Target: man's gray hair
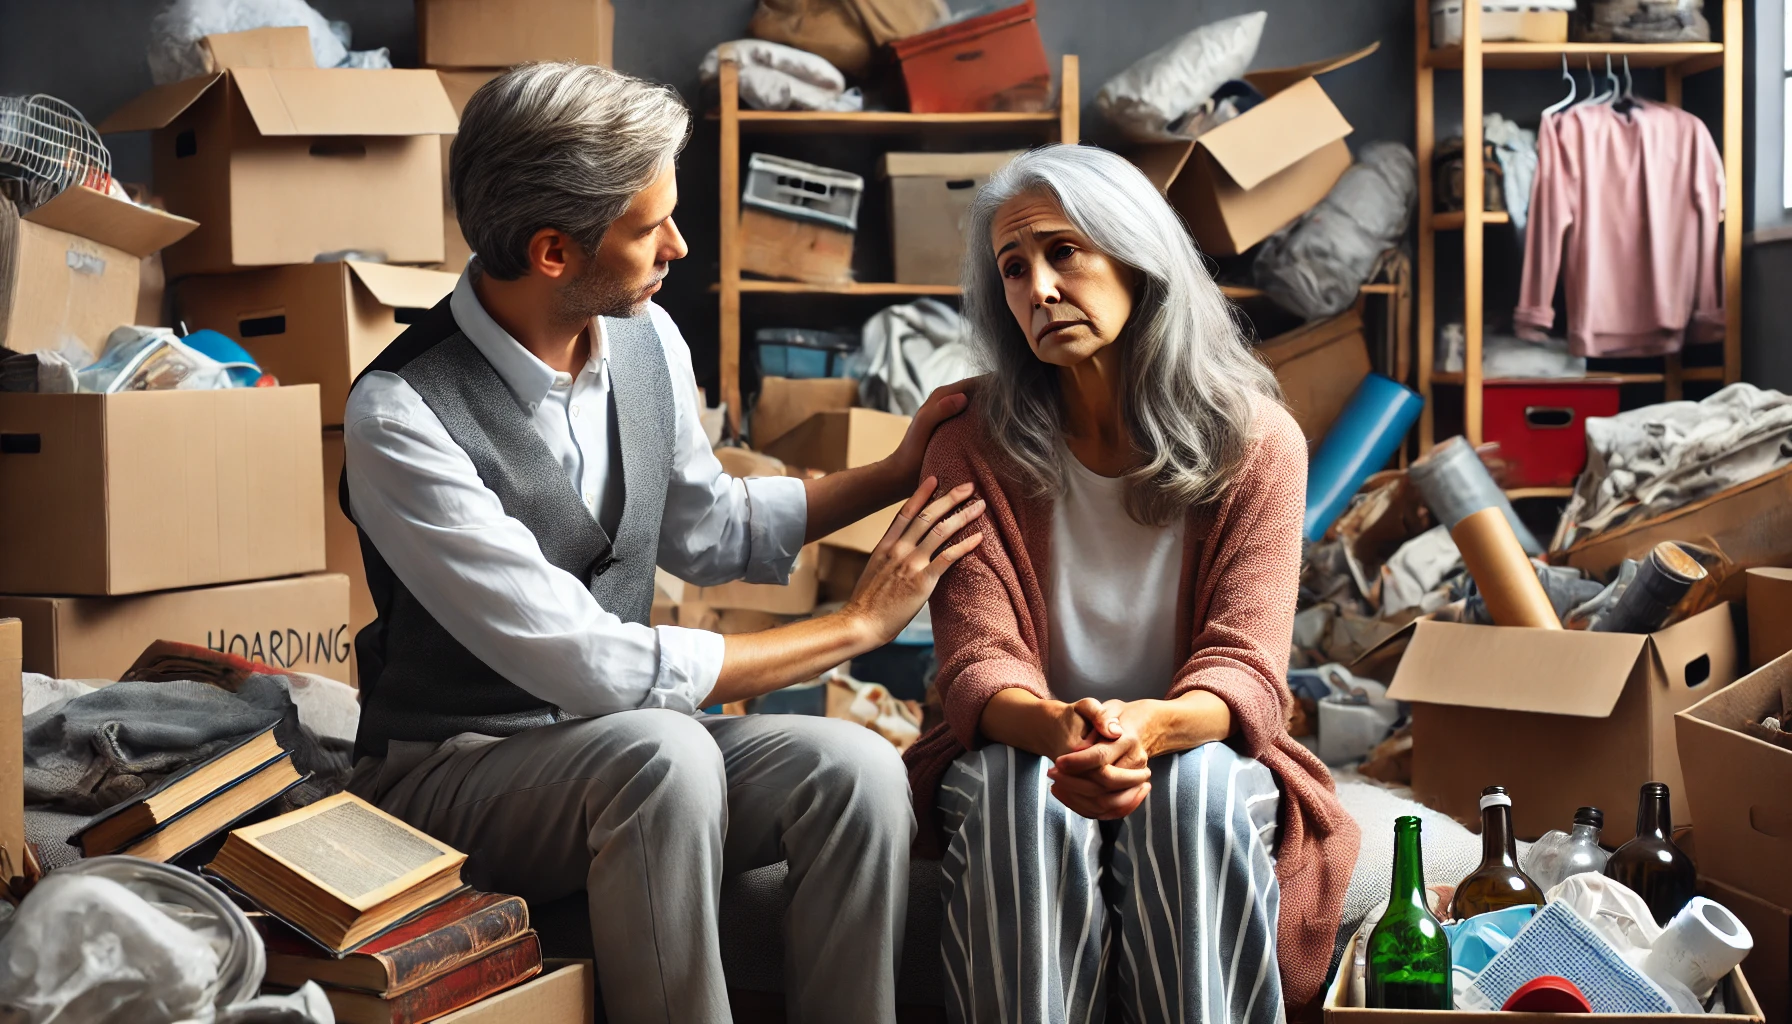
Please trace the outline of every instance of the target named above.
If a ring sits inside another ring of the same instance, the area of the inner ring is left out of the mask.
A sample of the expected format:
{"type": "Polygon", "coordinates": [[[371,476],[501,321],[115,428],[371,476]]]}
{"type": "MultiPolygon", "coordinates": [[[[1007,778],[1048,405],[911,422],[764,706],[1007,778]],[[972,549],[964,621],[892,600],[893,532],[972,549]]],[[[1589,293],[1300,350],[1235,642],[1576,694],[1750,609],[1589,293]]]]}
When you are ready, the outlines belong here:
{"type": "Polygon", "coordinates": [[[1223,495],[1237,473],[1253,434],[1257,403],[1281,397],[1273,373],[1252,353],[1229,304],[1205,268],[1179,216],[1135,165],[1104,149],[1053,144],[1024,153],[996,172],[976,195],[969,214],[963,278],[965,315],[988,376],[976,396],[987,434],[1039,498],[1062,493],[1064,412],[1057,367],[1038,360],[1008,307],[998,263],[991,253],[991,224],[1001,205],[1029,191],[1054,196],[1070,223],[1101,252],[1138,273],[1133,312],[1119,339],[1123,380],[1122,415],[1142,464],[1125,475],[1128,515],[1144,525],[1166,525],[1223,495]]]}
{"type": "Polygon", "coordinates": [[[528,273],[528,241],[541,228],[561,229],[593,253],[608,227],[672,164],[690,134],[690,113],[675,90],[597,66],[568,63],[535,63],[518,66],[482,86],[467,103],[450,155],[450,186],[461,229],[483,272],[505,281],[528,273]]]}

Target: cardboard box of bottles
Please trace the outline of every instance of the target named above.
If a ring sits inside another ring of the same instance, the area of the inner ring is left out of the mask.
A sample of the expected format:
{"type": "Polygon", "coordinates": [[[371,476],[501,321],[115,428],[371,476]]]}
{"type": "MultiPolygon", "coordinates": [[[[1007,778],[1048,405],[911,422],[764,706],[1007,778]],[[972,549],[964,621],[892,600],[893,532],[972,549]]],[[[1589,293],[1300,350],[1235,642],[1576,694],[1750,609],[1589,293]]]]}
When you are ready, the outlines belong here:
{"type": "Polygon", "coordinates": [[[1792,909],[1774,905],[1714,880],[1701,877],[1700,894],[1722,904],[1734,914],[1750,932],[1755,946],[1742,965],[1767,1024],[1792,1024],[1792,909]]]}
{"type": "Polygon", "coordinates": [[[1699,874],[1779,906],[1792,906],[1792,751],[1749,734],[1748,727],[1768,715],[1782,718],[1792,702],[1792,655],[1785,655],[1674,716],[1679,756],[1684,769],[1687,799],[1697,820],[1699,874]]]}
{"type": "Polygon", "coordinates": [[[1413,788],[1416,799],[1472,827],[1479,821],[1478,798],[1485,784],[1506,785],[1512,798],[1515,835],[1530,841],[1552,828],[1567,828],[1578,805],[1598,806],[1606,812],[1605,842],[1616,845],[1632,837],[1638,787],[1653,780],[1670,786],[1674,824],[1692,824],[1678,752],[1672,737],[1674,715],[1730,684],[1739,674],[1741,657],[1728,603],[1650,635],[1495,627],[1422,620],[1407,627],[1375,650],[1405,644],[1387,696],[1413,703],[1413,788]]]}
{"type": "MultiPolygon", "coordinates": [[[[1348,968],[1354,963],[1358,938],[1353,936],[1346,945],[1338,970],[1326,992],[1323,1004],[1324,1024],[1425,1024],[1436,1021],[1446,1021],[1450,1024],[1506,1024],[1555,1020],[1557,1015],[1498,1011],[1484,1012],[1460,1010],[1438,1015],[1436,1011],[1368,1008],[1360,1005],[1362,994],[1354,988],[1354,972],[1348,968]]],[[[1763,1024],[1762,1008],[1742,968],[1737,968],[1723,982],[1726,1012],[1705,1014],[1698,1017],[1699,1021],[1763,1024]]],[[[1688,1017],[1676,1014],[1602,1014],[1590,1019],[1617,1024],[1624,1022],[1685,1022],[1688,1017]]]]}

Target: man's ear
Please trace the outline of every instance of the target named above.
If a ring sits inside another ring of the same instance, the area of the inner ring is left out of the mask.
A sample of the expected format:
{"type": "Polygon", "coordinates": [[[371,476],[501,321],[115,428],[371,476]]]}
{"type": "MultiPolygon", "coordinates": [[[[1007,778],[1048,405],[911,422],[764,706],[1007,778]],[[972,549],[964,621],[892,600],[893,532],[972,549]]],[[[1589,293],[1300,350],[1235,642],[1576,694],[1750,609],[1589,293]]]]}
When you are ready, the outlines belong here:
{"type": "Polygon", "coordinates": [[[577,243],[562,231],[552,228],[541,228],[531,237],[528,250],[531,271],[551,279],[559,279],[567,275],[577,243]]]}

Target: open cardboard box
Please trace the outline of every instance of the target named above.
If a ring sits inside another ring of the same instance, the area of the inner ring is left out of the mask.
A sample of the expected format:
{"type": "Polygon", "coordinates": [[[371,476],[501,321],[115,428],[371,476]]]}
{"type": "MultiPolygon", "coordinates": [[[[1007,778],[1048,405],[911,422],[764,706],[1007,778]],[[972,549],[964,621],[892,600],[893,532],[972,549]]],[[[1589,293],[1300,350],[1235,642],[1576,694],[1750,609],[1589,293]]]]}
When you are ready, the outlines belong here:
{"type": "Polygon", "coordinates": [[[0,613],[0,885],[21,873],[25,840],[23,814],[24,800],[23,779],[22,708],[22,634],[20,621],[0,613]]]}
{"type": "Polygon", "coordinates": [[[245,657],[271,665],[348,681],[353,636],[348,629],[347,579],[339,574],[322,573],[274,580],[119,597],[0,596],[0,616],[16,616],[25,623],[24,664],[26,670],[61,678],[118,679],[155,640],[171,640],[245,657]]]}
{"type": "Polygon", "coordinates": [[[355,261],[300,264],[227,275],[203,275],[186,278],[177,285],[177,313],[190,329],[211,328],[239,341],[261,366],[284,384],[318,384],[324,426],[342,425],[349,389],[357,374],[412,323],[453,291],[458,276],[443,271],[355,261]]]}
{"type": "MultiPolygon", "coordinates": [[[[911,418],[863,408],[818,412],[762,449],[790,466],[832,472],[872,464],[896,452],[906,434],[911,418]]],[[[883,536],[901,505],[900,501],[822,539],[821,543],[869,554],[883,536]]]]}
{"type": "Polygon", "coordinates": [[[326,429],[323,433],[323,494],[325,529],[326,567],[328,572],[347,576],[349,589],[347,622],[350,641],[350,670],[346,681],[358,686],[352,641],[378,615],[368,586],[358,530],[342,510],[339,499],[339,487],[345,463],[344,437],[341,429],[326,429]]]}
{"type": "Polygon", "coordinates": [[[1194,139],[1142,144],[1131,157],[1183,217],[1203,252],[1217,256],[1238,255],[1297,218],[1323,198],[1353,161],[1344,138],[1354,130],[1317,82],[1316,76],[1352,64],[1377,51],[1379,42],[1352,53],[1287,68],[1259,70],[1243,76],[1267,98],[1254,108],[1194,139]]]}
{"type": "Polygon", "coordinates": [[[756,448],[763,450],[817,413],[850,409],[857,404],[859,382],[851,378],[788,378],[764,377],[750,417],[750,438],[756,448]]]}
{"type": "Polygon", "coordinates": [[[199,220],[201,228],[163,254],[168,277],[249,267],[310,262],[320,254],[344,251],[378,252],[392,263],[439,263],[443,257],[440,143],[434,136],[455,132],[458,122],[437,75],[429,70],[316,68],[304,28],[272,28],[204,37],[211,72],[154,88],[129,102],[98,126],[102,133],[151,130],[155,186],[170,211],[199,220]]]}
{"type": "Polygon", "coordinates": [[[1512,796],[1514,834],[1531,841],[1552,828],[1566,829],[1579,805],[1598,806],[1606,812],[1605,842],[1615,846],[1632,837],[1639,787],[1653,780],[1669,785],[1675,825],[1692,824],[1678,750],[1673,741],[1673,716],[1731,683],[1738,676],[1739,656],[1730,606],[1725,603],[1652,635],[1495,627],[1423,620],[1410,624],[1367,655],[1405,643],[1387,696],[1412,703],[1414,798],[1475,828],[1479,820],[1478,799],[1485,785],[1505,785],[1512,796]]]}
{"type": "Polygon", "coordinates": [[[138,205],[77,184],[20,218],[11,204],[0,202],[0,345],[20,353],[49,348],[67,354],[79,365],[102,354],[108,335],[119,326],[137,323],[143,261],[164,247],[177,242],[199,227],[195,221],[138,205]]]}
{"type": "Polygon", "coordinates": [[[1792,568],[1749,568],[1744,575],[1748,624],[1749,662],[1751,670],[1760,669],[1792,648],[1792,568]]]}
{"type": "Polygon", "coordinates": [[[1309,444],[1316,446],[1339,416],[1372,368],[1360,312],[1355,307],[1334,317],[1313,322],[1261,343],[1256,352],[1270,365],[1284,393],[1289,410],[1309,444]]]}
{"type": "Polygon", "coordinates": [[[323,508],[319,497],[322,469],[317,387],[292,387],[127,392],[116,394],[0,394],[0,593],[112,595],[250,580],[318,571],[325,567],[323,508]]]}
{"type": "Polygon", "coordinates": [[[613,66],[614,9],[609,0],[417,0],[415,7],[420,63],[434,67],[502,68],[529,61],[568,61],[613,66]]]}
{"type": "Polygon", "coordinates": [[[1754,941],[1754,947],[1742,966],[1749,976],[1752,989],[1767,1024],[1792,1024],[1792,910],[1763,900],[1712,879],[1701,877],[1699,887],[1701,894],[1724,905],[1744,924],[1754,941]]]}
{"type": "Polygon", "coordinates": [[[1780,717],[1792,702],[1792,657],[1785,655],[1675,715],[1674,723],[1689,801],[1696,815],[1700,874],[1782,907],[1792,907],[1792,751],[1743,732],[1746,723],[1758,723],[1765,714],[1780,717]]]}
{"type": "MultiPolygon", "coordinates": [[[[1447,1011],[1422,1011],[1398,1009],[1373,1009],[1352,1005],[1361,995],[1353,991],[1353,966],[1359,937],[1353,936],[1346,945],[1338,968],[1327,990],[1323,1004],[1323,1017],[1326,1024],[1419,1024],[1423,1022],[1474,1024],[1545,1024],[1566,1019],[1564,1015],[1550,1013],[1447,1011]]],[[[1761,1006],[1741,969],[1737,968],[1723,981],[1727,1013],[1690,1016],[1677,1014],[1587,1014],[1588,1019],[1604,1022],[1684,1022],[1690,1020],[1760,1024],[1763,1020],[1761,1006]]]]}
{"type": "MultiPolygon", "coordinates": [[[[464,268],[472,253],[458,223],[450,182],[450,162],[453,133],[440,136],[444,230],[444,254],[441,268],[458,274],[464,268]]],[[[475,68],[471,69],[438,69],[437,73],[457,119],[462,115],[469,100],[480,87],[503,72],[502,68],[475,68]]]]}

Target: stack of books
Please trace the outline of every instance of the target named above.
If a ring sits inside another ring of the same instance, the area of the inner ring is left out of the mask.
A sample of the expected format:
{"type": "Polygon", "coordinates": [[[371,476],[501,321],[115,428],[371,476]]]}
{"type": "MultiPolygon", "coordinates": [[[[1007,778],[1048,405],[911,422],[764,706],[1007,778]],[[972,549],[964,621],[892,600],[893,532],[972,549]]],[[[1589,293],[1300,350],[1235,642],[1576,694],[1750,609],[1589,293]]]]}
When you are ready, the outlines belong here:
{"type": "Polygon", "coordinates": [[[346,792],[291,813],[229,832],[217,856],[204,871],[266,913],[259,923],[268,947],[267,984],[271,990],[288,990],[313,980],[323,987],[339,1021],[349,1024],[422,1024],[525,981],[541,972],[541,950],[522,899],[472,891],[459,878],[465,856],[346,792]]]}
{"type": "Polygon", "coordinates": [[[85,857],[119,853],[161,862],[170,861],[210,839],[233,823],[274,800],[304,780],[274,736],[272,725],[206,760],[167,777],[145,793],[96,815],[68,840],[81,847],[85,857]]]}

